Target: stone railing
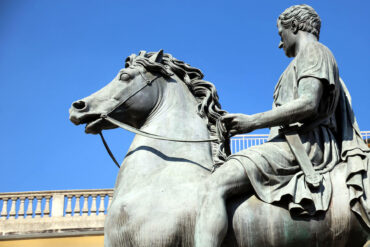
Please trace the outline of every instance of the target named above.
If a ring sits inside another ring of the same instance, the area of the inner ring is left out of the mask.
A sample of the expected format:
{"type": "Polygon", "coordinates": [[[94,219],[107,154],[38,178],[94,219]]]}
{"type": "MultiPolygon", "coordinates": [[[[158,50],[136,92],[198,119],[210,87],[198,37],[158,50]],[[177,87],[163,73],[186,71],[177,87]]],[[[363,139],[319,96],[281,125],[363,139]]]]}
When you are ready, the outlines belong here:
{"type": "Polygon", "coordinates": [[[26,192],[0,193],[0,239],[4,238],[9,239],[26,236],[27,237],[52,236],[56,235],[60,236],[98,234],[102,234],[104,225],[104,221],[105,215],[112,199],[113,193],[113,189],[100,189],[98,190],[77,190],[55,191],[26,192]]]}
{"type": "Polygon", "coordinates": [[[230,142],[231,152],[234,153],[238,152],[249,147],[259,145],[267,141],[268,137],[268,134],[248,134],[244,135],[238,135],[233,137],[230,142]]]}
{"type": "MultiPolygon", "coordinates": [[[[259,145],[267,141],[268,137],[268,134],[247,134],[243,135],[239,135],[235,136],[231,139],[230,145],[232,153],[235,153],[239,151],[247,148],[253,146],[259,145]]],[[[370,145],[370,131],[361,131],[361,134],[365,142],[369,145],[370,145]]]]}

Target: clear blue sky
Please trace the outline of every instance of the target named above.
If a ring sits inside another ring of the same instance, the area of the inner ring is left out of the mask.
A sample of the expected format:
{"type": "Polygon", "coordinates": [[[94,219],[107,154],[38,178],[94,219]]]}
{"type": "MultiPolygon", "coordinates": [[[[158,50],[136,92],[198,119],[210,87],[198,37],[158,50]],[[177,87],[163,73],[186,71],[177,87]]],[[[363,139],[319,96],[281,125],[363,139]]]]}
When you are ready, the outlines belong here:
{"type": "MultiPolygon", "coordinates": [[[[34,0],[30,1],[0,0],[0,92],[1,134],[0,163],[1,167],[0,192],[64,189],[112,188],[118,171],[107,154],[98,136],[84,134],[84,126],[75,126],[68,120],[68,110],[72,102],[94,92],[108,83],[124,64],[124,57],[141,50],[154,51],[161,49],[202,70],[206,79],[214,83],[218,90],[223,108],[230,112],[251,114],[271,109],[273,90],[278,78],[290,61],[278,47],[279,38],[276,26],[276,19],[283,10],[292,5],[302,3],[297,1],[161,1],[118,1],[34,0]]],[[[316,9],[322,20],[321,41],[332,50],[337,60],[341,75],[351,92],[356,116],[362,130],[370,130],[369,98],[370,86],[370,1],[337,1],[304,1],[316,9]]],[[[118,159],[122,160],[134,136],[122,130],[105,131],[106,137],[118,159]]]]}

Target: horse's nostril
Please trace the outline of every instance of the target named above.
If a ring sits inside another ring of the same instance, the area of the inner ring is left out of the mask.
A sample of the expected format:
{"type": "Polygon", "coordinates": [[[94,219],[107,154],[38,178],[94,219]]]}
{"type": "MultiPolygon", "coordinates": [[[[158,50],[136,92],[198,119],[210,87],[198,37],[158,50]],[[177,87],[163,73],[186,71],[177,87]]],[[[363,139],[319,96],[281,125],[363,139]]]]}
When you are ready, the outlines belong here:
{"type": "Polygon", "coordinates": [[[77,101],[73,103],[72,102],[72,107],[76,109],[81,110],[85,108],[86,106],[85,102],[80,100],[81,101],[77,101]]]}

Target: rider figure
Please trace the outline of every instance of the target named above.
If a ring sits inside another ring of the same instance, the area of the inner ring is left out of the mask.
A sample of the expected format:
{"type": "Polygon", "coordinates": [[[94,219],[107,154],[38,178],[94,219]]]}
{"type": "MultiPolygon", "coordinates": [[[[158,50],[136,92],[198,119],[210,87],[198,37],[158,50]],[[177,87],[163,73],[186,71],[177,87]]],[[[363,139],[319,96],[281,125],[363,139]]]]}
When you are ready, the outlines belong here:
{"type": "MultiPolygon", "coordinates": [[[[200,210],[197,218],[195,230],[195,245],[199,247],[216,246],[220,245],[227,232],[228,222],[225,201],[232,195],[254,191],[258,198],[267,203],[282,202],[292,214],[303,214],[314,215],[318,212],[325,212],[328,208],[331,197],[332,185],[329,174],[330,170],[341,161],[347,162],[349,169],[347,181],[367,171],[367,166],[360,169],[355,168],[355,160],[357,165],[368,157],[368,150],[366,146],[358,135],[358,127],[348,100],[349,96],[345,87],[340,78],[335,58],[327,47],[318,42],[319,38],[321,22],[319,17],[313,8],[307,5],[296,5],[285,10],[279,17],[277,21],[278,32],[281,38],[279,48],[283,48],[286,56],[294,58],[279,79],[274,94],[274,102],[272,110],[252,115],[236,114],[227,114],[221,119],[232,135],[247,133],[260,128],[271,128],[269,141],[259,146],[252,147],[230,156],[226,162],[208,177],[203,190],[200,210]],[[318,188],[307,186],[305,176],[294,152],[292,146],[288,144],[286,135],[292,127],[297,134],[313,169],[323,177],[318,188]],[[354,141],[344,142],[344,136],[348,133],[352,135],[354,141]]],[[[347,183],[349,189],[354,191],[360,187],[362,191],[366,192],[366,188],[362,188],[362,184],[354,186],[347,183]]],[[[364,202],[364,199],[358,200],[362,195],[357,194],[351,200],[364,202]]],[[[353,211],[357,210],[352,206],[353,211]]]]}

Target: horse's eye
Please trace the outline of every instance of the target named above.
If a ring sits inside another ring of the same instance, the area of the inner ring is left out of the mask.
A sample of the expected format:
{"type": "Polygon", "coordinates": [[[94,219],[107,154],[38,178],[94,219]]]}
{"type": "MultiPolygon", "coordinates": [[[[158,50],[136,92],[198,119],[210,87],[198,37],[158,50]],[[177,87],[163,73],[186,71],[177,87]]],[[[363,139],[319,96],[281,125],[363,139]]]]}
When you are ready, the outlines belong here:
{"type": "Polygon", "coordinates": [[[119,79],[122,81],[126,81],[130,79],[131,78],[129,74],[125,73],[123,73],[121,74],[119,79]]]}

